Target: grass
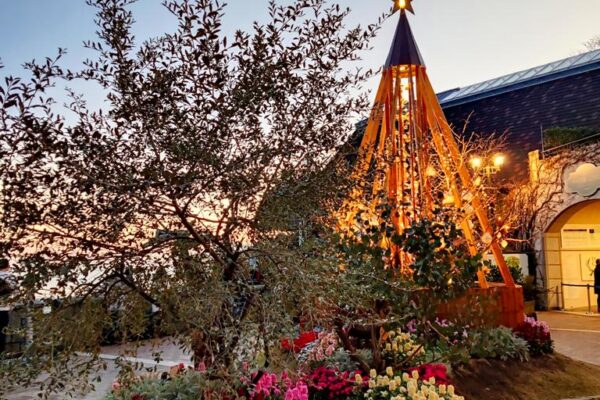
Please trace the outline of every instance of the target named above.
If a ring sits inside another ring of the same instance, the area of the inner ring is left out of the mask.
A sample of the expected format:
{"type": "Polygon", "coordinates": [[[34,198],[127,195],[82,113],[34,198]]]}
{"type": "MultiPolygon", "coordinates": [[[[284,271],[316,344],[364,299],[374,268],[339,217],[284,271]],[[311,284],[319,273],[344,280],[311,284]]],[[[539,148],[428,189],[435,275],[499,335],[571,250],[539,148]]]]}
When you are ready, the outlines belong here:
{"type": "Polygon", "coordinates": [[[570,399],[591,396],[600,396],[600,367],[576,361],[561,355],[555,355],[533,359],[528,362],[522,363],[517,361],[473,360],[470,365],[454,371],[454,380],[460,394],[471,400],[557,400],[570,399]]]}

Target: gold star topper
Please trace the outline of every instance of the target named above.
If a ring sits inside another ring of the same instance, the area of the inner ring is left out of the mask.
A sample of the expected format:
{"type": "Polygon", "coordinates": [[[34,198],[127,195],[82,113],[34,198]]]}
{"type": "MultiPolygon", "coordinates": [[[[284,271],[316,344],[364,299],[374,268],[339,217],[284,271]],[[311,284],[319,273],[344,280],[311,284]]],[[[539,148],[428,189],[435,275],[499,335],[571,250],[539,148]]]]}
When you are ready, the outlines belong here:
{"type": "Polygon", "coordinates": [[[407,10],[412,13],[414,14],[414,11],[411,3],[412,3],[413,0],[392,0],[394,3],[394,7],[393,11],[395,12],[399,10],[407,10]]]}

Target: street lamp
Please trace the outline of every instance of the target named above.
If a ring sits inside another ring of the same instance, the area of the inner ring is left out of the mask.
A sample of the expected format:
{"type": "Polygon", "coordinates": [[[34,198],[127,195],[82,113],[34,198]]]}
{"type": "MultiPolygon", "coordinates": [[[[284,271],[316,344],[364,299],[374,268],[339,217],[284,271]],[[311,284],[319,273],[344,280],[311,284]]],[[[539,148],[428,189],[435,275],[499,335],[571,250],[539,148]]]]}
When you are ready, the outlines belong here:
{"type": "Polygon", "coordinates": [[[470,163],[471,167],[477,172],[481,171],[484,172],[488,179],[499,172],[506,162],[506,158],[504,154],[500,153],[497,153],[492,156],[493,157],[485,158],[476,155],[470,158],[470,163]]]}

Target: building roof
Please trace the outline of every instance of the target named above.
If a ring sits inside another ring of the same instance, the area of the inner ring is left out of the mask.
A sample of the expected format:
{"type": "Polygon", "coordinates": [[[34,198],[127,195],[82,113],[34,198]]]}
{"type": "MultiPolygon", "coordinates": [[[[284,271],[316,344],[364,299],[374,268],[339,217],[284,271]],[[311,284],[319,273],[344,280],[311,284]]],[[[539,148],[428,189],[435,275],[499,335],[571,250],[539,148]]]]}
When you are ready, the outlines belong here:
{"type": "Polygon", "coordinates": [[[437,94],[443,108],[450,107],[486,98],[528,87],[595,70],[600,69],[600,49],[521,71],[490,80],[465,87],[450,90],[437,94]]]}
{"type": "Polygon", "coordinates": [[[535,150],[545,151],[543,143],[548,128],[574,128],[600,132],[600,67],[592,70],[567,75],[533,84],[527,83],[517,88],[513,86],[501,92],[464,98],[468,101],[442,104],[447,119],[458,132],[464,131],[467,137],[473,132],[483,136],[505,134],[506,142],[505,152],[510,167],[503,170],[508,180],[519,180],[528,178],[528,153],[535,150]]]}

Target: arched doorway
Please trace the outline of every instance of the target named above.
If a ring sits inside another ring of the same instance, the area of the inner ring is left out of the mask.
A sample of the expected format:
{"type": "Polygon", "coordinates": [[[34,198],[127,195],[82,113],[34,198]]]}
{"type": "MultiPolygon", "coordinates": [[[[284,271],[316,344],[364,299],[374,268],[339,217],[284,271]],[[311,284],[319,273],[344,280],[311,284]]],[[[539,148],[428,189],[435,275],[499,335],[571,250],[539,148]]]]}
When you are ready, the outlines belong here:
{"type": "Polygon", "coordinates": [[[587,311],[589,302],[592,306],[592,310],[596,311],[596,300],[593,292],[595,259],[600,259],[600,200],[590,200],[573,205],[561,213],[548,228],[544,236],[544,243],[546,283],[551,292],[555,290],[563,295],[554,298],[550,307],[563,307],[568,310],[578,310],[587,311]],[[589,290],[585,285],[589,285],[593,287],[589,290]],[[564,286],[566,285],[579,285],[577,286],[564,286]]]}

